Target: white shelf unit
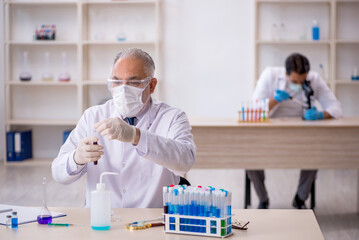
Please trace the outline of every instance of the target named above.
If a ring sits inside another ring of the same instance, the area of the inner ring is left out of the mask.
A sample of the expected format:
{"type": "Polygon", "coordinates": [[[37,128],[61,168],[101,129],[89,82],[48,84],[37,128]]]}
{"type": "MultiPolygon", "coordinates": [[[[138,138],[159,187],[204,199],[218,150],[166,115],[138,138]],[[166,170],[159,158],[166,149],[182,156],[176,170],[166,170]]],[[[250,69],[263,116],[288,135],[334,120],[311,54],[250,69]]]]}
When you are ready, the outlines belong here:
{"type": "Polygon", "coordinates": [[[291,52],[298,52],[302,53],[308,57],[311,64],[311,69],[320,73],[324,79],[342,103],[344,115],[349,116],[359,115],[359,109],[355,104],[359,99],[359,81],[355,81],[351,80],[351,76],[354,66],[359,66],[359,31],[356,31],[359,20],[359,1],[355,0],[302,0],[298,1],[294,0],[256,0],[255,5],[255,77],[257,82],[261,73],[266,66],[284,66],[285,59],[291,52]],[[312,20],[318,20],[320,28],[320,41],[312,41],[311,26],[312,20]],[[324,72],[319,68],[319,64],[324,65],[324,72]]]}
{"type": "MultiPolygon", "coordinates": [[[[4,118],[5,130],[28,128],[33,129],[33,159],[17,162],[7,162],[5,145],[4,163],[16,166],[25,166],[33,164],[49,164],[56,155],[62,143],[62,131],[74,128],[83,111],[89,107],[103,102],[111,97],[106,85],[106,80],[109,75],[113,60],[118,52],[129,47],[139,47],[149,52],[156,62],[156,76],[160,79],[160,0],[125,0],[121,1],[101,0],[4,0],[3,4],[4,40],[4,67],[3,71],[4,85],[4,101],[5,105],[4,118]],[[56,40],[33,40],[35,28],[43,24],[56,24],[56,40]],[[57,78],[62,69],[61,52],[67,52],[67,70],[71,76],[71,82],[59,82],[57,78]],[[45,52],[50,52],[50,69],[55,79],[50,82],[41,81],[41,78],[45,64],[44,56],[45,52]],[[28,66],[33,78],[28,82],[20,81],[19,76],[23,68],[23,52],[28,52],[28,66]],[[119,33],[127,39],[123,41],[116,41],[119,33]]],[[[2,137],[6,145],[6,134],[2,137]]],[[[158,90],[155,97],[159,97],[158,90]]]]}
{"type": "Polygon", "coordinates": [[[333,5],[335,9],[334,32],[334,46],[333,51],[335,56],[333,68],[333,72],[335,85],[335,94],[342,103],[344,114],[350,116],[359,116],[359,108],[357,103],[359,102],[359,80],[351,80],[351,75],[355,66],[359,68],[359,33],[358,29],[359,17],[358,15],[359,11],[359,1],[341,0],[337,0],[333,5]]]}

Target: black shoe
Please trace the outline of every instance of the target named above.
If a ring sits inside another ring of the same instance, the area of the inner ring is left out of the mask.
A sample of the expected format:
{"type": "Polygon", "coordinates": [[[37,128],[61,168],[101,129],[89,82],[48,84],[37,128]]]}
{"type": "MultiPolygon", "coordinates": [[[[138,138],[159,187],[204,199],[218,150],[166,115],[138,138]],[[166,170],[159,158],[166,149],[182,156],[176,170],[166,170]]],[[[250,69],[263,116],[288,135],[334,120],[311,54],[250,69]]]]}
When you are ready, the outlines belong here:
{"type": "Polygon", "coordinates": [[[302,201],[299,197],[297,193],[295,197],[293,200],[292,205],[294,208],[301,209],[307,209],[307,208],[304,201],[302,201]]]}
{"type": "Polygon", "coordinates": [[[258,208],[259,209],[268,209],[269,205],[269,199],[266,200],[268,201],[261,202],[259,203],[258,208]]]}

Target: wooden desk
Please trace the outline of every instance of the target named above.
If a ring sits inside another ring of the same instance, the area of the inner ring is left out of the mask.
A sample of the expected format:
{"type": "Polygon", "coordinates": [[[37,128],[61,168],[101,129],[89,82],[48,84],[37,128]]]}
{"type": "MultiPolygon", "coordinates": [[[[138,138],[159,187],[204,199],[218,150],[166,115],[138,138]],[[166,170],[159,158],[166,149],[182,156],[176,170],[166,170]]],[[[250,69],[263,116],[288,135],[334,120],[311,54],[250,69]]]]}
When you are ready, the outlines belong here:
{"type": "MultiPolygon", "coordinates": [[[[229,168],[256,169],[281,168],[316,169],[359,169],[359,117],[347,117],[347,118],[323,120],[319,121],[304,121],[299,118],[284,118],[272,119],[267,123],[238,123],[236,119],[190,119],[193,130],[192,131],[197,148],[195,168],[205,169],[212,168],[224,169],[229,168]]],[[[359,213],[359,188],[358,190],[358,210],[359,213]]],[[[359,187],[359,176],[358,178],[358,189],[359,187]]]]}
{"type": "MultiPolygon", "coordinates": [[[[218,238],[203,237],[174,234],[165,234],[162,227],[151,228],[144,230],[130,231],[125,229],[125,224],[131,222],[159,217],[162,213],[162,209],[115,209],[114,213],[121,216],[121,221],[113,223],[109,231],[96,231],[91,229],[90,224],[90,209],[82,208],[50,208],[50,211],[62,212],[67,214],[67,217],[54,219],[54,222],[69,223],[78,224],[70,227],[52,227],[40,225],[33,223],[20,225],[18,231],[13,231],[4,227],[0,227],[0,239],[49,239],[53,240],[60,239],[62,240],[67,239],[85,240],[94,239],[123,239],[127,240],[138,239],[156,240],[161,239],[171,240],[186,239],[197,239],[202,240],[209,239],[213,240],[218,238]]],[[[247,210],[234,210],[235,217],[240,220],[251,222],[247,231],[233,230],[234,234],[226,239],[251,239],[272,240],[289,239],[293,240],[314,239],[324,239],[312,210],[247,210]]]]}
{"type": "Polygon", "coordinates": [[[317,121],[304,121],[298,118],[276,119],[272,119],[267,123],[237,123],[235,119],[209,119],[205,120],[197,119],[191,119],[192,131],[197,148],[196,161],[195,168],[237,168],[252,169],[275,168],[328,169],[346,169],[359,168],[359,117],[347,118],[317,121]]]}

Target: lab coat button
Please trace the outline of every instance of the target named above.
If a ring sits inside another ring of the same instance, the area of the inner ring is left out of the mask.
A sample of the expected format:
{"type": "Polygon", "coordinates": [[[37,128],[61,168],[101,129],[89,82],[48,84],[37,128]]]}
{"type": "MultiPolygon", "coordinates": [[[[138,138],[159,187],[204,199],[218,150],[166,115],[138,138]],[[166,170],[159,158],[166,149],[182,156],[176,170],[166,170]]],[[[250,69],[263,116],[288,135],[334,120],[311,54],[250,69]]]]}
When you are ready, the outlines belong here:
{"type": "Polygon", "coordinates": [[[127,164],[122,164],[123,169],[126,165],[127,164]]]}
{"type": "Polygon", "coordinates": [[[126,193],[126,189],[123,189],[123,193],[126,193]]]}

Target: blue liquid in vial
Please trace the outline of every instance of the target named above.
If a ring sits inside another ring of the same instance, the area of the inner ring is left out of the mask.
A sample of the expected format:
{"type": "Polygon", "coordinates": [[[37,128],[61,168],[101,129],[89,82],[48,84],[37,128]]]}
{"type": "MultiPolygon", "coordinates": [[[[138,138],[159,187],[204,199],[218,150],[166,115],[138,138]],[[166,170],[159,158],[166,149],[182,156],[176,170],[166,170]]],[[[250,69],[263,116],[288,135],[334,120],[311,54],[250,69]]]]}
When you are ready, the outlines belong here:
{"type": "Polygon", "coordinates": [[[94,226],[90,226],[92,227],[92,229],[100,231],[109,230],[110,228],[110,226],[102,226],[98,227],[94,226]]]}
{"type": "Polygon", "coordinates": [[[40,215],[38,216],[37,217],[37,222],[40,224],[46,224],[46,225],[52,222],[52,216],[50,215],[40,215]]]}
{"type": "Polygon", "coordinates": [[[16,217],[15,219],[13,216],[12,221],[12,225],[11,226],[13,229],[18,228],[18,218],[16,217]]]}

